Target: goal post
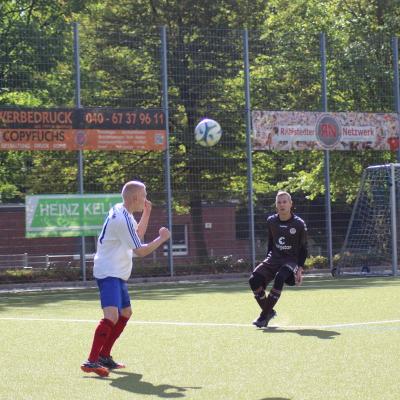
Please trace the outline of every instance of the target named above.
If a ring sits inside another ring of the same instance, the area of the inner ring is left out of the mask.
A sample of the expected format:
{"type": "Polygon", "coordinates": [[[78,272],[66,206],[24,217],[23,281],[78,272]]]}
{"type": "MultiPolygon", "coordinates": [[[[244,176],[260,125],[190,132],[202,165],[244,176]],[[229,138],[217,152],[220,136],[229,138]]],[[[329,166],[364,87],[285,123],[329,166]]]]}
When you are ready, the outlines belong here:
{"type": "Polygon", "coordinates": [[[343,245],[341,249],[337,265],[331,273],[338,276],[346,274],[381,275],[397,275],[398,265],[398,238],[397,231],[399,224],[398,218],[400,202],[399,196],[400,174],[400,164],[389,164],[383,165],[371,166],[365,169],[363,173],[357,198],[355,202],[343,245]]]}

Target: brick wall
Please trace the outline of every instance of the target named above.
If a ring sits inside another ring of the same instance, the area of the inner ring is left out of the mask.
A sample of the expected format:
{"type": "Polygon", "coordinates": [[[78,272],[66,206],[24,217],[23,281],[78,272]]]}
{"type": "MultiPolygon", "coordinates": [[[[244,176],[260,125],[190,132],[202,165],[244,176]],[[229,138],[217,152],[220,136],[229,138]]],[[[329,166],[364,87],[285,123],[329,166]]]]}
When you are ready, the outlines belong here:
{"type": "MultiPolygon", "coordinates": [[[[25,238],[25,205],[1,205],[0,210],[0,255],[19,254],[28,253],[29,256],[63,254],[80,254],[80,238],[35,238],[29,239],[25,238]]],[[[233,255],[239,258],[248,255],[249,249],[248,240],[236,240],[235,205],[227,205],[203,206],[203,224],[204,234],[207,250],[209,256],[233,255]]],[[[196,242],[192,227],[190,215],[173,215],[173,225],[187,225],[188,241],[188,254],[183,256],[175,256],[176,261],[187,261],[194,258],[196,251],[196,242]]],[[[148,229],[145,240],[149,241],[158,235],[159,227],[168,225],[166,211],[160,208],[153,208],[148,229]]],[[[95,252],[95,238],[86,238],[87,248],[87,253],[95,252]]],[[[152,257],[157,259],[166,261],[166,257],[161,247],[152,257]]]]}

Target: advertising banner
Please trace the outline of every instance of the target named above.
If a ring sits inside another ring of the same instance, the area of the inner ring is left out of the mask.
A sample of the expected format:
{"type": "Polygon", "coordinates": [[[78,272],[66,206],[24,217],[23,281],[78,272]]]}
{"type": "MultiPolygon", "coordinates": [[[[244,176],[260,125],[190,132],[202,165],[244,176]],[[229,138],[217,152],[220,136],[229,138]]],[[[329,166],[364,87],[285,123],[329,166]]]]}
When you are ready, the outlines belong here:
{"type": "Polygon", "coordinates": [[[363,150],[367,149],[380,150],[397,150],[399,143],[399,119],[396,113],[359,113],[351,112],[335,113],[313,112],[265,111],[254,110],[252,114],[253,138],[253,150],[260,150],[363,150]]]}
{"type": "Polygon", "coordinates": [[[102,108],[62,109],[58,108],[50,109],[7,108],[0,110],[0,150],[63,150],[67,151],[82,150],[142,150],[163,151],[166,147],[166,135],[164,113],[158,109],[116,109],[102,108]]]}
{"type": "Polygon", "coordinates": [[[66,237],[89,236],[95,236],[99,234],[105,219],[110,209],[113,205],[123,201],[120,194],[86,194],[84,195],[44,195],[26,196],[26,237],[30,238],[47,237],[66,237]]]}

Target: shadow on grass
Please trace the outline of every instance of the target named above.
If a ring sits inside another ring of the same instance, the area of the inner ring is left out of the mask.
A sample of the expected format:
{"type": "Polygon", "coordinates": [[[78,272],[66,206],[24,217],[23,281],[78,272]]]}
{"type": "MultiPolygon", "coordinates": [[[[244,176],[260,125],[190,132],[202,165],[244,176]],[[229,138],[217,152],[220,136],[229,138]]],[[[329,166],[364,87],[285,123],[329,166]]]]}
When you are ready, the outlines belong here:
{"type": "Polygon", "coordinates": [[[135,373],[128,372],[112,371],[112,375],[107,378],[93,377],[93,379],[105,380],[110,382],[110,386],[133,393],[157,396],[161,398],[181,398],[185,397],[189,389],[201,389],[201,387],[184,387],[166,384],[155,385],[149,382],[143,381],[142,380],[143,375],[135,373]]]}
{"type": "MultiPolygon", "coordinates": [[[[246,279],[218,281],[185,282],[179,283],[136,284],[129,289],[133,301],[137,300],[158,301],[172,300],[184,296],[216,294],[229,294],[248,293],[250,298],[252,295],[246,279]]],[[[99,302],[99,298],[97,289],[77,288],[72,289],[46,290],[36,292],[32,291],[13,293],[0,293],[0,311],[8,308],[29,307],[34,308],[65,301],[99,302]]],[[[362,278],[342,278],[339,280],[325,277],[325,278],[306,277],[302,286],[294,288],[285,288],[285,290],[305,290],[310,291],[344,289],[360,289],[368,287],[372,287],[376,288],[388,286],[400,286],[400,279],[391,277],[381,278],[366,277],[362,278]]]]}
{"type": "Polygon", "coordinates": [[[335,337],[340,335],[340,333],[335,331],[318,329],[290,329],[273,327],[269,327],[263,330],[264,333],[272,334],[281,333],[295,333],[301,336],[316,337],[320,339],[334,339],[335,337]]]}
{"type": "MultiPolygon", "coordinates": [[[[242,292],[250,292],[247,282],[243,282],[234,280],[236,281],[212,282],[190,282],[169,284],[169,283],[150,285],[144,284],[128,288],[133,302],[137,300],[156,301],[160,301],[173,300],[186,295],[196,295],[222,293],[230,293],[234,294],[242,292]]],[[[13,293],[0,293],[0,311],[9,308],[28,307],[32,309],[60,302],[77,301],[87,303],[94,302],[99,305],[99,294],[96,288],[87,289],[87,288],[34,291],[29,291],[13,293]]]]}

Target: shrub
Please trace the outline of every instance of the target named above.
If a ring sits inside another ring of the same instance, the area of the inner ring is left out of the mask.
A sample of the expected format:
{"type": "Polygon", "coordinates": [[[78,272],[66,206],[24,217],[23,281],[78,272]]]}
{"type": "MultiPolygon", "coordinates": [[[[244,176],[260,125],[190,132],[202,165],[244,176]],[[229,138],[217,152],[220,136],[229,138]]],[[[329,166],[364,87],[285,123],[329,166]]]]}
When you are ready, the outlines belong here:
{"type": "Polygon", "coordinates": [[[308,257],[305,263],[305,269],[321,269],[328,268],[328,261],[326,257],[318,255],[319,256],[312,256],[308,257]]]}
{"type": "Polygon", "coordinates": [[[79,268],[73,268],[67,267],[61,268],[59,267],[55,269],[42,269],[38,270],[34,269],[9,269],[0,271],[0,283],[19,283],[40,282],[63,281],[77,281],[82,279],[81,272],[79,268]]]}
{"type": "Polygon", "coordinates": [[[226,256],[218,257],[211,259],[211,264],[213,268],[215,273],[220,273],[241,272],[246,272],[250,270],[250,264],[243,259],[235,259],[231,254],[226,256]]]}

